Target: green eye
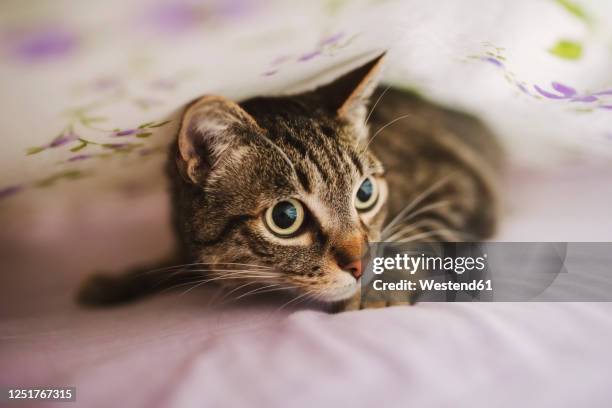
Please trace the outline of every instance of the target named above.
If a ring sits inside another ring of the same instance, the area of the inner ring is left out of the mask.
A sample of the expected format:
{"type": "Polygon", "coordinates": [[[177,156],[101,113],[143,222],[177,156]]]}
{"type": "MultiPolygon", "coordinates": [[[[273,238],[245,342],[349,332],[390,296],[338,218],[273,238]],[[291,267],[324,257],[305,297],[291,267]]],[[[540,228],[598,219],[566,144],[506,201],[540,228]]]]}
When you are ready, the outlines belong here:
{"type": "Polygon", "coordinates": [[[367,177],[361,184],[356,194],[355,201],[355,206],[358,211],[366,211],[372,208],[376,204],[378,197],[378,187],[374,179],[367,177]]]}
{"type": "Polygon", "coordinates": [[[287,237],[292,235],[298,231],[304,220],[304,210],[302,204],[298,201],[294,199],[288,199],[279,202],[267,209],[265,216],[265,221],[268,228],[275,234],[282,237],[287,237]]]}

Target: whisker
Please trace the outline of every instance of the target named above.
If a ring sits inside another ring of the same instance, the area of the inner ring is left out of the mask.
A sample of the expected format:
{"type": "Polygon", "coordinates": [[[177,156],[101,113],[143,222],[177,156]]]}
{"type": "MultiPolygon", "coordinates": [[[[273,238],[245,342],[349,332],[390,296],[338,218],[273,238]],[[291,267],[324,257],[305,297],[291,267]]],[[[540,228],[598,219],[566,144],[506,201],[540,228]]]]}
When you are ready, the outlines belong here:
{"type": "Polygon", "coordinates": [[[479,240],[477,236],[469,233],[465,231],[452,228],[440,221],[435,219],[425,219],[424,221],[430,225],[430,230],[434,231],[438,231],[443,241],[455,242],[460,240],[464,241],[468,240],[477,241],[479,240]]]}
{"type": "Polygon", "coordinates": [[[207,283],[207,281],[203,281],[196,284],[190,288],[189,288],[180,294],[179,296],[183,296],[185,295],[192,290],[203,285],[207,283]]]}
{"type": "Polygon", "coordinates": [[[198,263],[190,263],[192,264],[187,264],[175,265],[164,267],[148,270],[141,272],[143,275],[152,273],[172,270],[187,267],[192,265],[196,265],[198,263]]]}
{"type": "Polygon", "coordinates": [[[382,231],[382,234],[385,234],[388,230],[390,228],[399,222],[405,215],[411,211],[425,199],[430,195],[436,190],[440,188],[452,178],[456,173],[450,173],[431,185],[416,197],[401,210],[385,227],[382,231]]]}
{"type": "Polygon", "coordinates": [[[364,125],[368,126],[367,125],[369,120],[376,107],[381,100],[387,92],[391,87],[391,85],[388,85],[383,91],[377,99],[373,106],[371,108],[366,118],[365,117],[364,125]]]}
{"type": "Polygon", "coordinates": [[[383,240],[386,242],[395,242],[396,239],[401,237],[408,233],[420,228],[425,225],[427,220],[419,220],[411,224],[403,225],[398,225],[399,229],[389,236],[385,236],[383,240]]]}
{"type": "Polygon", "coordinates": [[[296,301],[312,294],[314,293],[310,291],[307,291],[302,294],[297,296],[291,300],[285,303],[275,310],[272,314],[275,314],[279,312],[284,308],[296,301]]]}
{"type": "Polygon", "coordinates": [[[158,281],[157,285],[166,281],[179,274],[183,273],[204,272],[208,272],[212,274],[220,272],[225,272],[220,276],[229,277],[237,275],[246,277],[250,274],[248,277],[275,277],[279,274],[266,271],[258,270],[254,270],[222,269],[192,269],[190,270],[181,270],[175,271],[166,276],[162,279],[158,281]]]}
{"type": "Polygon", "coordinates": [[[257,292],[257,294],[267,293],[269,292],[285,290],[293,289],[297,289],[299,287],[297,286],[280,286],[282,287],[261,291],[262,292],[257,292]]]}
{"type": "MultiPolygon", "coordinates": [[[[250,279],[263,279],[276,278],[277,275],[270,276],[264,275],[260,275],[244,273],[238,273],[236,274],[222,274],[208,278],[207,281],[212,282],[222,281],[227,280],[250,279]]],[[[207,275],[202,275],[205,276],[207,275]]]]}
{"type": "Polygon", "coordinates": [[[295,307],[305,302],[313,300],[312,297],[312,293],[309,293],[309,296],[304,297],[302,298],[293,305],[295,307]]]}
{"type": "Polygon", "coordinates": [[[206,263],[200,262],[202,263],[195,263],[195,265],[218,265],[220,266],[227,265],[248,266],[266,269],[273,269],[272,267],[264,265],[256,264],[243,263],[229,262],[214,262],[206,263]]]}
{"type": "Polygon", "coordinates": [[[459,238],[470,238],[470,234],[450,229],[442,229],[438,230],[434,230],[418,234],[408,237],[404,239],[395,241],[395,242],[400,243],[412,242],[423,239],[431,237],[437,235],[441,233],[448,232],[455,234],[457,234],[459,238]]]}
{"type": "Polygon", "coordinates": [[[404,223],[413,218],[419,215],[440,207],[444,207],[453,203],[449,200],[442,200],[437,202],[423,206],[424,207],[417,208],[413,211],[405,215],[402,219],[398,220],[398,224],[390,228],[386,228],[381,235],[383,238],[383,242],[386,238],[386,235],[396,231],[399,229],[404,227],[404,223]]]}
{"type": "Polygon", "coordinates": [[[218,300],[219,296],[223,294],[223,288],[218,287],[216,291],[213,294],[208,301],[206,305],[207,308],[214,307],[216,307],[216,303],[218,300]]]}
{"type": "MultiPolygon", "coordinates": [[[[265,286],[256,288],[235,298],[229,299],[218,304],[219,307],[230,302],[234,302],[240,299],[248,296],[252,296],[276,291],[287,290],[297,288],[297,286],[290,286],[279,284],[273,284],[265,286]]],[[[256,283],[261,283],[259,282],[251,282],[251,284],[256,283]]],[[[226,295],[220,300],[222,300],[228,295],[226,295]]]]}
{"type": "Polygon", "coordinates": [[[214,265],[221,266],[226,265],[247,266],[265,269],[274,269],[271,267],[262,265],[241,263],[237,263],[227,262],[228,263],[216,262],[207,263],[199,262],[192,263],[175,265],[159,268],[154,269],[141,272],[143,274],[147,274],[169,270],[179,269],[187,267],[199,266],[214,265]]]}
{"type": "Polygon", "coordinates": [[[414,114],[407,114],[400,116],[380,127],[370,139],[364,148],[361,152],[361,154],[365,153],[370,145],[378,134],[379,134],[385,129],[400,120],[410,117],[414,117],[414,114]]]}
{"type": "Polygon", "coordinates": [[[259,293],[261,293],[260,290],[276,287],[277,287],[281,284],[272,284],[265,286],[256,288],[237,297],[232,300],[236,301],[247,296],[252,295],[259,293]]]}
{"type": "Polygon", "coordinates": [[[406,221],[416,216],[435,209],[440,208],[446,207],[453,204],[453,202],[449,200],[440,200],[440,201],[432,203],[416,209],[405,217],[402,221],[406,221]]]}
{"type": "Polygon", "coordinates": [[[217,282],[222,280],[235,279],[256,279],[256,277],[250,276],[220,276],[213,278],[204,280],[193,286],[182,293],[181,292],[180,296],[184,296],[185,295],[194,289],[203,285],[210,282],[217,282]]]}
{"type": "Polygon", "coordinates": [[[226,276],[226,274],[222,274],[222,275],[209,278],[180,283],[164,289],[161,293],[183,286],[189,285],[197,283],[200,284],[204,284],[208,283],[234,279],[249,279],[268,278],[271,276],[263,276],[248,274],[244,274],[240,273],[234,275],[226,276]]]}
{"type": "Polygon", "coordinates": [[[224,294],[220,300],[221,301],[222,301],[228,297],[231,294],[241,289],[251,285],[258,284],[261,282],[254,280],[253,281],[245,283],[245,284],[238,286],[229,291],[224,294]]]}
{"type": "Polygon", "coordinates": [[[162,294],[184,286],[196,284],[202,282],[202,280],[195,280],[197,281],[193,281],[185,282],[173,285],[169,287],[165,288],[158,293],[162,294]]]}
{"type": "Polygon", "coordinates": [[[278,276],[279,274],[278,272],[266,271],[261,270],[239,269],[192,269],[188,272],[208,272],[213,273],[222,272],[226,275],[238,274],[248,272],[268,276],[278,276]]]}

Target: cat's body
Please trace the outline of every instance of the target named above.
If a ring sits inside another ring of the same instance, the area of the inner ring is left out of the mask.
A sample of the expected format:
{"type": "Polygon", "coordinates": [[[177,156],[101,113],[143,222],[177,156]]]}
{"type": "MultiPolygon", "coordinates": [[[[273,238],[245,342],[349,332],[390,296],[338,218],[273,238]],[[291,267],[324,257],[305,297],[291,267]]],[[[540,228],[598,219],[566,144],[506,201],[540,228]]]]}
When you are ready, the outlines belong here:
{"type": "Polygon", "coordinates": [[[498,217],[495,187],[496,166],[502,158],[495,140],[477,120],[464,114],[442,108],[407,93],[392,89],[375,89],[374,76],[381,62],[377,59],[316,90],[293,96],[250,99],[237,105],[221,97],[204,97],[187,107],[177,141],[171,148],[168,164],[177,244],[176,254],[162,266],[170,268],[151,273],[145,268],[120,277],[97,277],[84,287],[79,299],[88,304],[119,303],[177,283],[210,279],[234,288],[271,290],[284,289],[327,302],[357,306],[362,251],[369,242],[389,240],[400,241],[442,241],[479,240],[491,237],[498,217]],[[377,103],[370,116],[364,100],[369,97],[377,103]],[[174,265],[198,264],[179,269],[174,265]]]}
{"type": "MultiPolygon", "coordinates": [[[[390,192],[388,202],[389,220],[393,218],[422,193],[435,188],[424,200],[430,206],[437,202],[449,202],[410,218],[410,225],[421,219],[427,219],[418,230],[422,233],[431,232],[431,236],[425,236],[419,240],[475,241],[491,237],[495,230],[498,213],[497,193],[498,179],[502,165],[503,156],[499,146],[490,131],[477,119],[464,113],[438,106],[409,93],[390,89],[382,97],[370,119],[371,127],[374,133],[385,127],[371,143],[371,148],[384,165],[390,192]],[[434,187],[438,181],[441,185],[434,187]]],[[[380,88],[371,99],[376,100],[385,90],[380,88]]]]}

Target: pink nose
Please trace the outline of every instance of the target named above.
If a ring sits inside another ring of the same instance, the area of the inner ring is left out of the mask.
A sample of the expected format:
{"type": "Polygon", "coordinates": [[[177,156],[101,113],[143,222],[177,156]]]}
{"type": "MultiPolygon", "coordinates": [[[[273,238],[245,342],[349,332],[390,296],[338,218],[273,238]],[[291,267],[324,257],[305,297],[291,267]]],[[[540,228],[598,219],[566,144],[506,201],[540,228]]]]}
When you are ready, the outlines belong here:
{"type": "Polygon", "coordinates": [[[344,265],[339,265],[341,269],[350,273],[358,280],[362,275],[362,263],[360,259],[358,259],[344,265]]]}

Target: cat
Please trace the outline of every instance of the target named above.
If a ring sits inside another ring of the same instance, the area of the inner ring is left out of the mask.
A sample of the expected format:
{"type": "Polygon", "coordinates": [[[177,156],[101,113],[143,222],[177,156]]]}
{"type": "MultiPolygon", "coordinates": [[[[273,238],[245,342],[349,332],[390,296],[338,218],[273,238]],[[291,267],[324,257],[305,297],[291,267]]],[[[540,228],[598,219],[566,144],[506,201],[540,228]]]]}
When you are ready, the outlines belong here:
{"type": "Polygon", "coordinates": [[[177,242],[175,254],[164,262],[117,276],[94,275],[82,288],[77,298],[84,305],[108,305],[129,301],[181,282],[217,282],[235,291],[243,289],[258,292],[286,290],[300,297],[335,305],[336,310],[350,310],[366,307],[360,295],[360,279],[363,272],[362,257],[368,243],[382,241],[477,241],[492,237],[499,217],[497,184],[504,154],[491,132],[474,117],[432,104],[408,92],[378,85],[384,58],[384,53],[315,90],[288,96],[257,97],[237,103],[221,96],[203,96],[185,108],[176,140],[171,144],[167,167],[171,187],[172,216],[177,242]]]}

